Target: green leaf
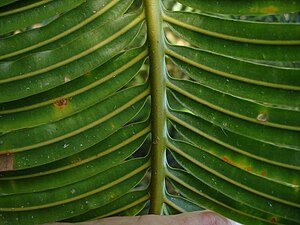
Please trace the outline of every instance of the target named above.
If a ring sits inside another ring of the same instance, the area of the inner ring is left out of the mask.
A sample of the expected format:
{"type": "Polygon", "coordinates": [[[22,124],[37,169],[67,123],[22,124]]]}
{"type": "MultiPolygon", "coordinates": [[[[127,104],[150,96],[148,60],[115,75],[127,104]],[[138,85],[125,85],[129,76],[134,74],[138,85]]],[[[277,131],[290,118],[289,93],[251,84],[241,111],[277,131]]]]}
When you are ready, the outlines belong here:
{"type": "Polygon", "coordinates": [[[0,4],[1,7],[12,3],[17,1],[19,0],[3,0],[0,4]]]}
{"type": "Polygon", "coordinates": [[[58,221],[75,222],[94,220],[110,216],[130,216],[150,213],[168,215],[209,209],[243,224],[300,224],[300,138],[300,31],[299,18],[300,4],[296,1],[262,1],[256,0],[244,1],[220,0],[216,1],[166,0],[88,0],[24,1],[4,0],[0,5],[0,224],[31,225],[49,223],[58,221]]]}
{"type": "MultiPolygon", "coordinates": [[[[144,190],[140,191],[132,191],[117,199],[99,208],[92,210],[85,214],[66,220],[69,222],[74,222],[85,221],[93,219],[97,219],[114,215],[122,213],[123,214],[125,214],[124,210],[131,210],[135,207],[139,208],[139,209],[144,207],[145,203],[149,198],[148,194],[148,190],[144,190]],[[142,205],[142,207],[139,206],[142,205]]],[[[129,215],[135,215],[134,213],[130,213],[129,215]]]]}
{"type": "Polygon", "coordinates": [[[169,215],[180,213],[196,211],[200,211],[203,210],[203,209],[194,203],[186,199],[179,196],[173,195],[171,195],[167,193],[166,196],[165,201],[165,205],[167,212],[166,214],[169,215]]]}
{"type": "Polygon", "coordinates": [[[91,71],[86,75],[67,83],[66,85],[57,87],[39,95],[37,95],[18,101],[10,102],[10,104],[1,104],[3,110],[1,111],[2,117],[0,117],[1,129],[0,131],[5,132],[11,131],[17,129],[34,127],[43,123],[53,122],[74,114],[77,112],[95,104],[107,97],[124,86],[137,74],[143,63],[146,52],[145,48],[138,48],[119,55],[96,69],[91,71]],[[63,103],[64,99],[71,99],[72,106],[67,110],[57,110],[57,108],[64,108],[58,104],[63,103]],[[45,120],[45,116],[47,116],[47,120],[45,120]]]}
{"type": "MultiPolygon", "coordinates": [[[[204,183],[189,174],[179,170],[174,170],[170,169],[167,175],[168,177],[179,191],[185,196],[195,201],[204,207],[209,208],[212,210],[219,211],[223,213],[223,215],[238,221],[241,220],[249,224],[253,223],[258,224],[269,224],[274,216],[265,212],[262,212],[236,201],[221,193],[216,191],[204,183]]],[[[291,222],[283,218],[280,218],[280,222],[285,222],[289,223],[291,222]]]]}
{"type": "MultiPolygon", "coordinates": [[[[177,123],[173,123],[174,128],[182,135],[188,140],[199,148],[219,158],[228,163],[246,171],[262,177],[267,177],[278,182],[293,186],[292,183],[298,183],[299,176],[297,176],[299,168],[292,165],[293,158],[290,158],[291,164],[285,164],[283,163],[290,154],[285,154],[281,152],[275,152],[279,155],[285,160],[281,160],[276,157],[272,157],[270,153],[266,152],[262,153],[261,151],[249,151],[255,148],[250,146],[247,148],[241,144],[238,146],[228,145],[230,144],[225,142],[214,143],[215,138],[214,140],[213,136],[204,138],[201,134],[201,129],[198,130],[195,128],[194,132],[177,123]]],[[[219,128],[215,128],[215,131],[220,129],[221,133],[223,131],[219,128]]],[[[270,152],[275,151],[277,149],[270,149],[270,152]]]]}
{"type": "MultiPolygon", "coordinates": [[[[123,195],[142,179],[149,165],[145,159],[141,159],[139,160],[132,160],[122,164],[107,171],[99,174],[76,185],[66,186],[64,188],[50,191],[33,194],[19,195],[14,196],[18,208],[1,208],[1,214],[0,221],[4,224],[14,221],[15,224],[36,224],[59,220],[79,215],[84,213],[92,209],[100,207],[123,195]],[[54,193],[60,201],[55,202],[54,193]],[[64,201],[60,200],[63,198],[67,200],[64,201]],[[37,203],[44,205],[37,206],[37,203]],[[114,179],[114,183],[110,181],[114,179]],[[97,182],[93,182],[94,179],[97,182]]],[[[1,203],[4,202],[10,198],[1,197],[1,203]]]]}
{"type": "Polygon", "coordinates": [[[85,32],[89,31],[121,15],[127,9],[131,2],[131,0],[123,1],[121,5],[118,1],[98,0],[83,2],[82,4],[74,9],[67,12],[50,23],[38,29],[33,29],[10,37],[2,40],[0,43],[0,49],[2,53],[0,59],[6,59],[13,56],[22,54],[25,56],[25,52],[31,51],[38,48],[36,51],[48,50],[53,49],[65,44],[78,37],[85,32]]]}
{"type": "Polygon", "coordinates": [[[193,82],[187,81],[171,80],[168,85],[170,89],[174,90],[180,94],[176,95],[179,100],[189,109],[197,107],[200,104],[205,105],[216,110],[242,119],[261,124],[262,123],[267,126],[277,127],[283,129],[298,130],[300,123],[300,116],[299,111],[287,111],[283,109],[264,106],[255,102],[247,101],[243,99],[240,99],[224,93],[216,91],[207,87],[198,84],[193,82]],[[236,105],[231,105],[234,101],[236,105]],[[190,102],[190,99],[195,100],[190,102]],[[266,118],[261,118],[264,116],[266,118]]]}
{"type": "Polygon", "coordinates": [[[288,168],[293,168],[299,170],[299,160],[298,162],[299,153],[298,149],[294,149],[287,146],[282,145],[280,146],[258,140],[252,139],[249,137],[235,133],[226,129],[225,125],[217,126],[198,117],[192,115],[188,113],[173,112],[168,115],[170,119],[178,124],[199,135],[218,144],[235,151],[243,153],[257,159],[273,164],[279,165],[288,168]]]}
{"type": "Polygon", "coordinates": [[[207,87],[210,87],[223,93],[227,94],[250,101],[259,103],[263,105],[270,106],[277,108],[282,108],[288,110],[295,111],[299,111],[300,104],[299,93],[298,91],[294,91],[278,89],[260,86],[245,82],[227,78],[222,76],[217,76],[213,73],[189,64],[183,61],[178,59],[172,58],[175,64],[187,75],[192,79],[196,80],[200,84],[207,87]]]}
{"type": "Polygon", "coordinates": [[[299,11],[300,7],[300,3],[298,1],[294,1],[290,2],[273,0],[269,1],[260,1],[252,0],[245,2],[239,2],[232,0],[219,0],[212,4],[212,2],[208,0],[203,0],[200,2],[196,2],[192,0],[179,0],[179,2],[198,9],[209,12],[226,14],[237,15],[260,15],[280,13],[293,12],[299,11]]]}
{"type": "Polygon", "coordinates": [[[43,125],[30,129],[24,134],[22,130],[2,135],[1,140],[1,150],[3,154],[13,154],[14,162],[14,169],[22,169],[37,166],[64,158],[92,146],[102,140],[125,124],[136,115],[136,109],[141,109],[145,101],[145,97],[149,91],[142,86],[121,93],[94,106],[94,110],[87,110],[85,115],[81,113],[52,124],[43,125]],[[95,114],[99,108],[106,108],[102,115],[95,114]],[[123,103],[119,102],[120,105],[113,104],[116,98],[122,99],[123,103]],[[12,143],[15,138],[22,140],[22,142],[12,143]],[[44,132],[42,137],[36,134],[44,132]],[[123,98],[125,93],[128,93],[127,98],[123,98]],[[86,137],[93,137],[93,139],[86,139],[86,137]],[[38,152],[42,153],[47,152],[41,156],[38,152]],[[46,130],[44,126],[48,127],[46,130]],[[6,149],[10,146],[10,149],[6,149]]]}
{"type": "Polygon", "coordinates": [[[201,50],[184,47],[174,46],[168,46],[167,50],[167,54],[173,57],[184,61],[196,67],[216,74],[220,76],[253,84],[283,89],[300,91],[299,85],[300,83],[299,75],[299,68],[291,68],[279,67],[255,63],[240,59],[238,59],[201,50]],[[265,76],[261,76],[261,74],[265,74],[265,76]]]}
{"type": "MultiPolygon", "coordinates": [[[[200,154],[199,158],[201,157],[203,162],[201,164],[202,169],[200,169],[200,166],[190,162],[190,158],[187,158],[179,153],[178,146],[170,145],[173,151],[176,151],[175,156],[185,168],[186,168],[195,176],[211,187],[215,189],[223,194],[232,198],[237,201],[264,212],[275,215],[277,219],[278,218],[287,218],[288,221],[295,223],[299,222],[299,218],[298,210],[297,206],[292,206],[276,201],[276,200],[260,196],[256,192],[255,194],[246,188],[244,188],[236,182],[233,182],[226,178],[218,175],[206,165],[206,163],[215,164],[218,163],[214,161],[208,162],[207,155],[200,154]]],[[[206,191],[203,193],[207,194],[210,192],[206,191]]],[[[189,146],[184,145],[185,149],[189,146]]],[[[242,212],[246,212],[245,208],[242,212]]],[[[233,208],[238,209],[236,206],[233,208]]]]}
{"type": "Polygon", "coordinates": [[[300,24],[292,24],[252,22],[239,20],[227,19],[220,17],[203,14],[172,12],[166,12],[165,19],[166,21],[184,28],[211,36],[233,41],[260,44],[275,44],[288,45],[299,44],[299,38],[300,24]]]}
{"type": "MultiPolygon", "coordinates": [[[[7,195],[11,194],[30,193],[33,189],[36,192],[43,191],[54,188],[62,187],[88,178],[106,170],[118,164],[133,154],[143,143],[149,131],[148,123],[144,123],[140,124],[136,124],[130,125],[118,131],[99,143],[79,153],[59,161],[53,163],[54,169],[49,165],[42,170],[35,171],[24,175],[15,173],[12,174],[8,177],[4,177],[0,178],[0,193],[7,195]],[[40,172],[38,171],[48,171],[46,172],[40,172]]],[[[32,170],[37,170],[37,168],[33,168],[32,170]]]]}
{"type": "Polygon", "coordinates": [[[300,53],[299,45],[261,45],[253,43],[249,43],[237,42],[220,38],[216,40],[215,38],[197,31],[192,31],[183,27],[178,26],[173,24],[170,26],[175,33],[186,40],[190,43],[196,46],[201,49],[217,53],[234,57],[238,57],[252,60],[256,60],[263,63],[267,63],[267,61],[276,61],[278,64],[283,61],[300,61],[300,53]]]}
{"type": "Polygon", "coordinates": [[[51,1],[42,5],[37,6],[33,8],[20,11],[7,15],[0,15],[0,35],[17,30],[18,29],[27,27],[36,23],[42,22],[44,20],[56,16],[60,15],[59,14],[72,9],[78,6],[84,2],[84,0],[77,0],[73,1],[67,0],[60,0],[58,1],[51,1]]]}
{"type": "MultiPolygon", "coordinates": [[[[236,167],[236,166],[226,162],[223,160],[210,155],[210,154],[200,150],[200,149],[190,146],[180,142],[175,142],[171,140],[169,146],[176,154],[177,158],[179,158],[178,153],[179,154],[186,159],[180,159],[181,165],[187,168],[192,168],[192,165],[195,164],[219,178],[224,179],[228,182],[248,191],[264,197],[272,201],[276,201],[287,205],[286,207],[290,206],[299,207],[299,201],[297,193],[293,192],[294,188],[286,184],[280,184],[271,180],[267,180],[261,177],[251,174],[246,171],[236,167]],[[256,187],[255,191],[252,187],[255,186],[256,182],[260,182],[260,187],[256,187]],[[291,196],[287,196],[287,192],[291,194],[291,196]],[[188,160],[191,163],[187,163],[188,160]]],[[[191,173],[197,177],[201,177],[200,176],[197,169],[190,169],[191,173]]]]}
{"type": "Polygon", "coordinates": [[[142,15],[134,14],[119,19],[120,23],[114,21],[84,34],[75,40],[58,49],[36,53],[25,57],[19,60],[0,64],[0,68],[3,72],[0,77],[1,88],[0,95],[0,102],[3,102],[20,99],[56,87],[81,76],[104,63],[114,56],[130,43],[138,31],[141,24],[142,15]],[[24,64],[31,66],[24,68],[24,64]],[[15,92],[16,88],[19,92],[15,92]],[[133,27],[135,29],[129,29],[133,27]]]}

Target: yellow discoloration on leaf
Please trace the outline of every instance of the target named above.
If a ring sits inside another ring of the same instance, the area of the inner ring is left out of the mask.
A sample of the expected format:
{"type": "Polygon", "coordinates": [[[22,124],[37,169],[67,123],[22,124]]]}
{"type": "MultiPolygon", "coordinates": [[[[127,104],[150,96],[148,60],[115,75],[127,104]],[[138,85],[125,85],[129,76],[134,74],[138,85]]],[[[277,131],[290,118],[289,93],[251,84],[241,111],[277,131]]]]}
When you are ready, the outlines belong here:
{"type": "Polygon", "coordinates": [[[264,13],[273,14],[278,12],[279,11],[277,7],[273,6],[272,5],[264,8],[260,8],[257,4],[256,6],[253,6],[250,10],[250,12],[254,13],[261,12],[259,13],[264,13]]]}
{"type": "Polygon", "coordinates": [[[269,6],[271,7],[263,8],[262,11],[264,13],[276,13],[278,10],[278,8],[273,6],[269,6]]]}

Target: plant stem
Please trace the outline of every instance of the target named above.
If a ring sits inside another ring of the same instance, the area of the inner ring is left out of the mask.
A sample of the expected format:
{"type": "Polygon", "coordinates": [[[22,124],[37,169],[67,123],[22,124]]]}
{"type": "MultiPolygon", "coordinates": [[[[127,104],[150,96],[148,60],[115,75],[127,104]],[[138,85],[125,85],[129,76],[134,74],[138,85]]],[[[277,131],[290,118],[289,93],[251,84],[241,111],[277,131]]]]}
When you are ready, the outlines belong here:
{"type": "Polygon", "coordinates": [[[150,63],[151,100],[152,104],[151,118],[152,134],[151,162],[152,164],[151,186],[150,201],[151,199],[150,213],[157,214],[161,214],[164,196],[165,178],[165,154],[166,122],[166,91],[164,49],[164,43],[162,21],[162,8],[160,0],[144,0],[146,17],[148,32],[149,57],[150,63]]]}

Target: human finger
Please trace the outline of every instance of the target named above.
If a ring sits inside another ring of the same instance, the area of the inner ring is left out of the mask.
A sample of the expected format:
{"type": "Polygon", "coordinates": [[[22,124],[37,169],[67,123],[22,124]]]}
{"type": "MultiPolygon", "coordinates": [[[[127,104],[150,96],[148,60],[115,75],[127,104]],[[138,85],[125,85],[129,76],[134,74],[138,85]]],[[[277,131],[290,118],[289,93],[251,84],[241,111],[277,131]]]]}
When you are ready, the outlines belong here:
{"type": "MultiPolygon", "coordinates": [[[[210,211],[203,211],[197,212],[185,213],[171,216],[149,215],[140,216],[124,217],[111,217],[93,221],[78,223],[76,225],[159,225],[217,225],[234,225],[231,221],[215,213],[210,211]]],[[[53,224],[47,224],[50,225],[72,225],[68,223],[55,223],[53,224]]]]}

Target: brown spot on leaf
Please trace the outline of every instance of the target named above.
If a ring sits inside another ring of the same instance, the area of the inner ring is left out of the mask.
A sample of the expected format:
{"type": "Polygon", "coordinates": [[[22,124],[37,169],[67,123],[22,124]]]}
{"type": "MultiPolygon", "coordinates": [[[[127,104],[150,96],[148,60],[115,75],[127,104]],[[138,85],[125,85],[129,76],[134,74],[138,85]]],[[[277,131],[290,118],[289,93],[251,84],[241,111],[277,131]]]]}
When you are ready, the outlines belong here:
{"type": "Polygon", "coordinates": [[[4,155],[0,155],[0,172],[2,171],[6,171],[13,170],[13,158],[12,154],[2,154],[4,155]]]}
{"type": "Polygon", "coordinates": [[[267,172],[266,171],[262,171],[261,174],[263,176],[267,176],[267,172]]]}
{"type": "Polygon", "coordinates": [[[272,223],[277,223],[277,218],[276,217],[272,217],[271,220],[272,223]]]}
{"type": "Polygon", "coordinates": [[[66,106],[68,103],[68,99],[64,98],[60,99],[59,99],[54,102],[54,106],[59,107],[57,108],[62,108],[66,106]]]}
{"type": "Polygon", "coordinates": [[[253,171],[252,170],[252,168],[250,164],[249,166],[245,167],[245,170],[249,172],[253,171]]]}

